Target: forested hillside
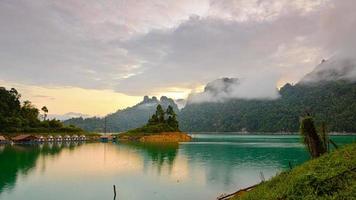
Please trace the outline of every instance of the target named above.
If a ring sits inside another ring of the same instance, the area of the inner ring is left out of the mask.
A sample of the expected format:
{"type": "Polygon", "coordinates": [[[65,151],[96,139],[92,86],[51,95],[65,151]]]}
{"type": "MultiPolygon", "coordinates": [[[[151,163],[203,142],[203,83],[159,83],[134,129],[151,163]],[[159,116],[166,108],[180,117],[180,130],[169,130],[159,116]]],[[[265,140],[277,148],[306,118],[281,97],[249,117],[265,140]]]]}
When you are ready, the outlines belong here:
{"type": "Polygon", "coordinates": [[[21,96],[15,88],[8,90],[4,87],[0,87],[0,133],[18,133],[22,132],[39,133],[62,132],[82,132],[83,130],[79,128],[72,126],[64,126],[63,123],[58,120],[54,119],[47,119],[48,110],[46,106],[42,107],[41,111],[34,106],[31,102],[27,100],[21,103],[21,96]]]}
{"type": "Polygon", "coordinates": [[[107,132],[113,132],[124,131],[142,126],[147,123],[148,119],[155,113],[157,105],[160,104],[165,110],[170,104],[173,108],[174,112],[178,112],[177,106],[172,99],[162,96],[159,100],[155,97],[150,98],[147,96],[145,96],[142,102],[135,105],[108,115],[104,118],[99,118],[95,117],[91,118],[74,118],[64,121],[65,124],[70,125],[75,125],[84,129],[88,131],[104,132],[105,122],[107,132]]]}
{"type": "MultiPolygon", "coordinates": [[[[110,114],[106,117],[107,129],[108,132],[124,131],[144,125],[155,111],[156,106],[160,104],[166,109],[169,105],[173,106],[174,110],[178,115],[181,130],[186,131],[194,131],[198,132],[203,131],[211,132],[218,131],[230,131],[232,132],[245,130],[252,132],[282,132],[280,131],[291,132],[298,131],[299,125],[299,116],[303,115],[307,112],[314,116],[317,124],[324,120],[328,126],[329,131],[346,132],[356,132],[356,83],[343,80],[327,81],[310,84],[299,83],[295,85],[287,84],[279,90],[280,98],[273,100],[255,100],[233,99],[222,102],[188,103],[180,112],[173,100],[163,97],[159,100],[154,97],[152,98],[145,97],[143,101],[132,107],[110,114]]],[[[104,126],[105,122],[104,118],[95,118],[75,118],[65,121],[65,124],[72,124],[89,131],[104,131],[104,126]]]]}
{"type": "Polygon", "coordinates": [[[279,90],[281,97],[275,100],[254,100],[232,99],[222,103],[209,103],[189,104],[179,112],[179,120],[182,130],[187,131],[240,131],[242,130],[262,132],[297,131],[299,127],[299,118],[303,113],[308,112],[314,116],[317,122],[325,121],[330,131],[347,132],[356,132],[356,83],[340,80],[335,81],[323,81],[311,84],[303,84],[301,83],[294,85],[287,84],[279,90]]]}

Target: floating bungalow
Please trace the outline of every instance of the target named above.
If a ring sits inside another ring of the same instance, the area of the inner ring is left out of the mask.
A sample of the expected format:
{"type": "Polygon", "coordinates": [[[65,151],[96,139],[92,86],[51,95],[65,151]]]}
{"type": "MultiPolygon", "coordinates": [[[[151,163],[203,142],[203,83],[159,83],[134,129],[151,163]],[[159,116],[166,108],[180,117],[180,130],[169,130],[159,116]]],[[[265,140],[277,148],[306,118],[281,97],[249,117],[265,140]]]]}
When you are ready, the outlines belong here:
{"type": "Polygon", "coordinates": [[[52,135],[48,135],[50,136],[47,136],[47,142],[53,142],[54,141],[54,137],[52,135]]]}
{"type": "Polygon", "coordinates": [[[78,135],[72,135],[71,139],[74,141],[78,141],[79,139],[78,135]]]}
{"type": "Polygon", "coordinates": [[[7,143],[7,141],[5,137],[1,135],[0,136],[0,144],[7,143]]]}
{"type": "Polygon", "coordinates": [[[70,141],[71,139],[72,138],[68,135],[65,135],[64,137],[64,141],[70,141]]]}
{"type": "Polygon", "coordinates": [[[62,141],[62,136],[61,135],[57,135],[56,137],[55,135],[55,141],[59,142],[62,141]]]}
{"type": "Polygon", "coordinates": [[[105,142],[112,141],[113,140],[113,136],[109,135],[110,136],[102,135],[104,136],[100,136],[100,140],[101,142],[105,142]]]}
{"type": "Polygon", "coordinates": [[[86,141],[86,136],[84,135],[80,135],[79,138],[80,141],[86,141]]]}
{"type": "Polygon", "coordinates": [[[12,138],[12,141],[15,143],[27,143],[36,142],[38,139],[39,138],[34,135],[26,134],[22,134],[24,135],[19,135],[15,137],[12,138]]]}
{"type": "Polygon", "coordinates": [[[45,142],[45,140],[46,142],[45,137],[41,136],[36,136],[37,139],[35,140],[38,142],[45,142]]]}

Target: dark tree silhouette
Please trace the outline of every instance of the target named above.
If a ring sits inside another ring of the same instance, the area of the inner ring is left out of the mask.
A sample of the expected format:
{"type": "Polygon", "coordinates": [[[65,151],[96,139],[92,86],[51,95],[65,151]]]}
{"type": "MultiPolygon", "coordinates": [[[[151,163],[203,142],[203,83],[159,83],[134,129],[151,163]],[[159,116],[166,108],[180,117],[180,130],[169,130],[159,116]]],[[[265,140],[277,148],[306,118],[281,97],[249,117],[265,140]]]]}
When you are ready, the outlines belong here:
{"type": "Polygon", "coordinates": [[[164,123],[165,121],[165,113],[161,105],[159,104],[158,103],[156,110],[156,115],[158,118],[159,123],[164,123]]]}
{"type": "Polygon", "coordinates": [[[313,158],[316,158],[320,156],[325,153],[326,153],[327,150],[324,145],[323,142],[322,138],[318,135],[314,124],[313,118],[309,116],[305,116],[301,121],[300,132],[303,137],[303,141],[307,148],[310,154],[313,158]]]}
{"type": "Polygon", "coordinates": [[[44,121],[48,118],[47,117],[48,112],[49,112],[47,107],[45,106],[44,106],[40,109],[42,110],[44,114],[43,115],[43,119],[44,121]]]}

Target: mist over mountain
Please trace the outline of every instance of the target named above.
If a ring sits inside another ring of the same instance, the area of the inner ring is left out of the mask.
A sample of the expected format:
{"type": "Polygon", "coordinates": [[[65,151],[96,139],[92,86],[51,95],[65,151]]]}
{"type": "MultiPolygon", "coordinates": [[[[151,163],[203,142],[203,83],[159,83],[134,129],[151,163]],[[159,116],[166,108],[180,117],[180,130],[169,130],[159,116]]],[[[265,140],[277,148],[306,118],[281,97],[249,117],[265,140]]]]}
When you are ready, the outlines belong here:
{"type": "Polygon", "coordinates": [[[84,118],[82,117],[69,119],[63,122],[66,124],[72,124],[82,128],[88,131],[92,131],[103,132],[105,128],[105,123],[107,132],[113,132],[124,131],[135,128],[139,127],[147,123],[148,120],[155,111],[158,104],[160,104],[165,109],[170,105],[172,106],[175,112],[178,112],[178,108],[173,99],[163,96],[159,100],[154,96],[151,98],[147,96],[144,96],[143,100],[137,104],[131,107],[121,110],[116,111],[115,113],[109,114],[103,118],[94,117],[88,118],[84,118]]]}
{"type": "MultiPolygon", "coordinates": [[[[165,108],[170,104],[178,115],[181,130],[188,131],[222,131],[239,131],[246,130],[252,132],[278,132],[283,131],[290,132],[299,131],[299,117],[308,112],[315,117],[317,124],[323,121],[327,124],[330,131],[344,132],[356,132],[356,101],[355,62],[351,59],[341,59],[331,58],[321,62],[313,71],[306,75],[296,85],[286,84],[280,90],[274,89],[277,93],[271,97],[271,89],[264,94],[255,90],[256,86],[249,87],[250,83],[256,82],[256,80],[251,81],[234,78],[220,78],[208,83],[203,92],[191,94],[187,100],[174,100],[163,96],[159,100],[155,97],[150,98],[146,95],[141,102],[134,106],[107,115],[107,131],[123,131],[141,126],[146,123],[150,116],[154,113],[156,107],[159,103],[165,108]]],[[[73,124],[89,131],[104,131],[104,118],[90,118],[84,119],[80,117],[65,121],[66,124],[73,124]]],[[[261,90],[266,89],[261,86],[261,90]]]]}
{"type": "Polygon", "coordinates": [[[306,112],[311,113],[315,118],[319,126],[321,121],[325,121],[328,126],[328,130],[340,132],[356,132],[356,114],[356,83],[340,80],[335,81],[328,81],[323,84],[313,84],[309,85],[303,84],[298,84],[294,85],[288,84],[281,88],[279,92],[280,98],[271,100],[255,99],[251,100],[241,99],[232,99],[222,102],[213,102],[195,103],[189,104],[180,111],[179,115],[180,128],[185,131],[204,132],[229,132],[233,132],[246,130],[250,132],[297,132],[299,129],[299,117],[305,115],[306,112]]]}
{"type": "Polygon", "coordinates": [[[208,83],[205,87],[203,92],[190,94],[187,101],[187,104],[195,103],[212,102],[222,102],[233,99],[275,99],[279,97],[278,91],[276,87],[272,82],[275,80],[271,79],[261,79],[259,76],[261,75],[257,75],[252,78],[246,79],[230,78],[226,77],[214,80],[208,83]]]}
{"type": "Polygon", "coordinates": [[[231,95],[232,91],[241,84],[239,80],[226,78],[213,81],[206,86],[204,92],[200,94],[200,98],[207,94],[210,95],[209,101],[189,101],[179,114],[179,119],[182,130],[189,131],[243,131],[241,130],[264,132],[278,132],[282,131],[291,132],[298,131],[299,127],[299,117],[303,115],[307,112],[313,114],[318,124],[322,121],[326,122],[330,131],[345,132],[356,132],[356,126],[356,86],[355,79],[356,65],[353,59],[331,58],[316,66],[314,70],[301,79],[296,85],[286,84],[278,91],[278,98],[273,99],[263,98],[248,99],[244,96],[231,95]],[[215,97],[219,97],[224,101],[211,101],[215,97]]]}
{"type": "Polygon", "coordinates": [[[355,58],[347,57],[333,57],[327,60],[322,60],[320,64],[311,72],[304,76],[299,83],[304,84],[318,83],[320,82],[331,81],[344,80],[353,82],[356,81],[356,60],[355,58]]]}
{"type": "Polygon", "coordinates": [[[69,112],[62,115],[58,114],[49,114],[48,117],[50,119],[57,119],[63,121],[63,120],[67,120],[73,118],[79,118],[77,117],[87,118],[91,116],[86,114],[73,112],[69,112]]]}
{"type": "Polygon", "coordinates": [[[188,103],[197,103],[210,101],[215,102],[223,101],[232,97],[233,96],[234,88],[239,87],[240,83],[239,79],[235,78],[229,78],[225,77],[223,78],[217,79],[208,83],[205,87],[203,92],[191,94],[188,98],[188,103]]]}
{"type": "Polygon", "coordinates": [[[179,110],[180,109],[181,109],[185,107],[187,102],[187,100],[185,99],[175,99],[174,101],[176,104],[179,110]]]}

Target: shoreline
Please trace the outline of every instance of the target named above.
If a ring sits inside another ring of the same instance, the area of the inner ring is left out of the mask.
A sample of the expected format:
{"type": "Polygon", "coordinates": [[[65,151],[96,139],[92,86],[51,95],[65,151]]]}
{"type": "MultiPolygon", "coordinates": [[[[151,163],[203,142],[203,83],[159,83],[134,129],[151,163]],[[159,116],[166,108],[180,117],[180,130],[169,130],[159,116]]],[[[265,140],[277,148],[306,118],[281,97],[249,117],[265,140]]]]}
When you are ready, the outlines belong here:
{"type": "Polygon", "coordinates": [[[192,138],[188,133],[182,132],[162,132],[160,133],[146,133],[130,134],[126,133],[120,134],[118,136],[118,141],[129,141],[147,143],[167,143],[188,142],[192,140],[192,138]]]}
{"type": "MultiPolygon", "coordinates": [[[[301,134],[298,132],[187,132],[187,133],[192,135],[197,134],[195,135],[202,134],[215,134],[236,135],[247,135],[245,136],[252,135],[262,135],[260,136],[266,135],[266,136],[270,135],[293,136],[301,134]]],[[[349,132],[345,133],[335,132],[329,132],[328,135],[335,136],[356,136],[356,132],[349,132]]]]}
{"type": "Polygon", "coordinates": [[[289,199],[297,196],[303,199],[307,197],[317,199],[317,197],[323,197],[326,199],[342,199],[352,193],[352,188],[355,184],[355,157],[352,157],[356,151],[356,143],[354,142],[332,151],[323,155],[318,158],[308,160],[301,164],[274,176],[268,180],[253,186],[250,191],[249,188],[245,188],[246,192],[239,193],[239,191],[244,191],[244,189],[238,191],[220,199],[229,200],[246,200],[244,199],[255,200],[264,199],[267,195],[270,199],[289,199]],[[309,181],[313,179],[313,183],[309,181]]]}

